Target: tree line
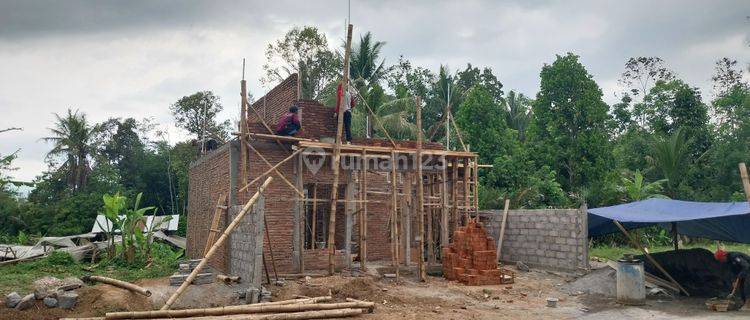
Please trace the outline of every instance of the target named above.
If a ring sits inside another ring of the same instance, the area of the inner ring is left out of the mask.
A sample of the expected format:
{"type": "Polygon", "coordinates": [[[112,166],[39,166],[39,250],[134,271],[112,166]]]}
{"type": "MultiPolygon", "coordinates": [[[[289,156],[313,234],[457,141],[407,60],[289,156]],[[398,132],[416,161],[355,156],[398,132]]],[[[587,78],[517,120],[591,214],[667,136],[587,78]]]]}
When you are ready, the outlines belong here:
{"type": "MultiPolygon", "coordinates": [[[[384,128],[394,139],[412,139],[416,136],[414,96],[423,97],[423,136],[453,149],[461,148],[454,122],[464,143],[492,168],[480,170],[480,208],[499,208],[507,197],[514,208],[572,207],[586,203],[590,207],[610,205],[657,196],[696,201],[727,201],[743,199],[736,163],[750,160],[750,85],[747,81],[746,68],[731,58],[718,58],[712,75],[713,91],[707,94],[688,83],[660,57],[634,57],[625,61],[619,83],[618,102],[610,105],[603,100],[602,90],[576,54],[566,53],[545,64],[540,71],[539,91],[532,97],[506,88],[492,68],[467,64],[454,70],[441,65],[436,71],[415,65],[404,56],[391,63],[380,54],[387,44],[366,31],[354,42],[349,74],[360,103],[353,115],[354,136],[385,138],[384,128]]],[[[171,145],[150,119],[110,119],[101,123],[90,123],[83,112],[71,110],[57,116],[45,139],[52,147],[46,159],[50,167],[33,181],[33,190],[24,198],[15,193],[11,179],[14,155],[0,156],[0,234],[15,238],[19,233],[59,235],[86,232],[102,206],[102,195],[119,193],[130,199],[143,192],[142,205],[156,208],[158,214],[181,214],[183,233],[187,201],[188,168],[208,139],[222,144],[229,139],[230,121],[216,119],[222,108],[220,98],[210,91],[201,91],[179,99],[169,107],[177,125],[191,133],[191,139],[171,145]]],[[[333,105],[343,63],[342,49],[330,45],[325,35],[315,27],[296,27],[266,47],[263,83],[274,84],[294,73],[299,73],[302,97],[333,105]]]]}

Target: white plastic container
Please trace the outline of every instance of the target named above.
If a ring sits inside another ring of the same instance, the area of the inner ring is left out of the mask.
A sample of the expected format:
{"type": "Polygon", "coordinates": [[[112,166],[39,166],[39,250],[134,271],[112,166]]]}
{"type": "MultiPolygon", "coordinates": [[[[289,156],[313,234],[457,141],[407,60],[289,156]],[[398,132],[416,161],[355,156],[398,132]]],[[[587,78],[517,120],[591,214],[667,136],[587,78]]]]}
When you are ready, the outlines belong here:
{"type": "Polygon", "coordinates": [[[644,305],[646,296],[645,285],[644,266],[643,261],[635,259],[619,259],[617,265],[616,282],[617,295],[616,293],[617,302],[627,305],[644,305]]]}

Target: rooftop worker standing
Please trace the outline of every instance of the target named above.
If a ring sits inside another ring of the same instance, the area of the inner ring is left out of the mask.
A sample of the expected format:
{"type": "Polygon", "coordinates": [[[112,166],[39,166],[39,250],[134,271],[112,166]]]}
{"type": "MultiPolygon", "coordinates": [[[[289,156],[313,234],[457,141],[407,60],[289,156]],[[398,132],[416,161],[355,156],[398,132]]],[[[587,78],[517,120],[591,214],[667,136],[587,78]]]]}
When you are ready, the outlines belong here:
{"type": "Polygon", "coordinates": [[[750,271],[750,256],[739,252],[728,252],[718,249],[715,254],[715,259],[722,263],[728,263],[731,270],[737,277],[733,284],[732,291],[728,297],[729,298],[733,298],[736,291],[739,289],[741,299],[744,304],[747,298],[744,289],[746,279],[750,271]]]}
{"type": "Polygon", "coordinates": [[[343,83],[339,82],[337,89],[337,93],[336,106],[334,116],[335,118],[338,114],[342,101],[344,101],[344,116],[343,120],[346,142],[350,143],[352,139],[351,130],[351,118],[352,116],[351,111],[355,106],[355,100],[353,96],[348,92],[345,93],[345,99],[344,96],[343,87],[343,83]]]}
{"type": "Polygon", "coordinates": [[[286,136],[293,136],[297,134],[301,127],[298,112],[298,108],[295,104],[294,106],[290,107],[288,112],[280,118],[276,126],[275,130],[277,135],[286,136]]]}

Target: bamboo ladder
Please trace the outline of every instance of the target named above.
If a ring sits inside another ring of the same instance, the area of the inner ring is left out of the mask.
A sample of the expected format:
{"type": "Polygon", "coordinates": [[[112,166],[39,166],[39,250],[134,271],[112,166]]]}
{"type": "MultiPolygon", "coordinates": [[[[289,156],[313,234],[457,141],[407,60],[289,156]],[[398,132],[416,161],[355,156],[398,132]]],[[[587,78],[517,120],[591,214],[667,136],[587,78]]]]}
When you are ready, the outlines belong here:
{"type": "Polygon", "coordinates": [[[206,255],[213,244],[215,240],[216,235],[219,231],[219,225],[221,217],[228,208],[226,201],[227,199],[226,195],[220,194],[220,195],[215,208],[214,214],[205,247],[203,252],[203,256],[206,255]]]}

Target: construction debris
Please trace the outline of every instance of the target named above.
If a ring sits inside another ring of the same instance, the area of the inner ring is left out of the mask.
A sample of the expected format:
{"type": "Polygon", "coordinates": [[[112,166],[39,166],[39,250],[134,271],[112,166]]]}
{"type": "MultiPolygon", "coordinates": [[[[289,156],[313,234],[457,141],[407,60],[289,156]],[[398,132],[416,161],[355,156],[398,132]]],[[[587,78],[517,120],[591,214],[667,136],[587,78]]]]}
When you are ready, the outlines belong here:
{"type": "Polygon", "coordinates": [[[11,292],[10,294],[6,295],[5,306],[9,308],[14,308],[22,299],[22,297],[16,292],[11,292]]]}
{"type": "Polygon", "coordinates": [[[35,301],[33,292],[29,294],[25,296],[16,304],[15,309],[20,310],[25,310],[30,308],[34,305],[35,301]]]}
{"type": "Polygon", "coordinates": [[[58,294],[57,297],[57,306],[64,309],[73,309],[75,306],[78,300],[78,293],[71,291],[67,292],[63,292],[58,294]]]}
{"type": "Polygon", "coordinates": [[[95,281],[107,284],[124,289],[146,296],[146,297],[151,296],[151,292],[148,290],[134,284],[127,282],[111,278],[100,276],[85,276],[81,278],[86,281],[95,281]]]}

